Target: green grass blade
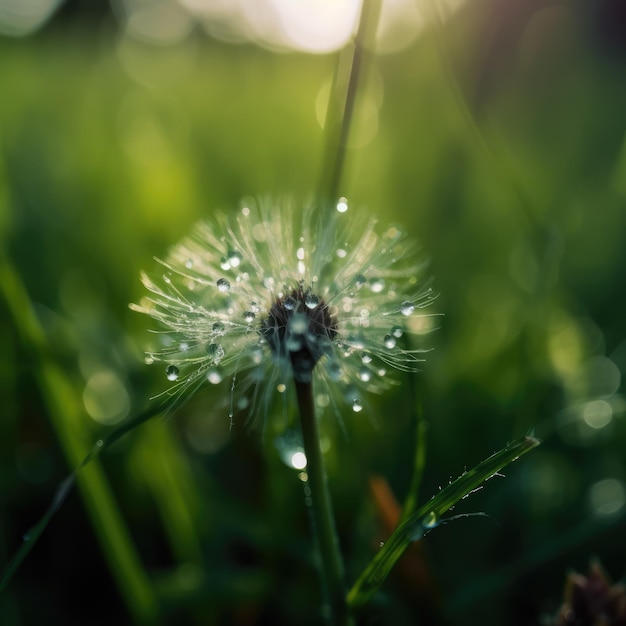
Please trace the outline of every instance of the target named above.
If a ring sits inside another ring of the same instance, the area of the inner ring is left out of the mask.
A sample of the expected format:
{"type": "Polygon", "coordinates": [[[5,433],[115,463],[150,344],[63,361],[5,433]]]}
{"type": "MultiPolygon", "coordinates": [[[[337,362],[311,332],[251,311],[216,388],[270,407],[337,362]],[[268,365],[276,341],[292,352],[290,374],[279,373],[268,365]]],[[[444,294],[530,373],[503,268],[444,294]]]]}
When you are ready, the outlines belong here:
{"type": "Polygon", "coordinates": [[[59,486],[51,504],[41,519],[24,535],[24,542],[16,554],[9,562],[0,583],[0,591],[5,588],[67,496],[74,482],[77,481],[93,526],[105,557],[135,622],[139,624],[154,623],[158,610],[158,602],[118,508],[103,471],[96,459],[101,451],[116,441],[124,434],[157,413],[157,408],[150,408],[94,445],[85,457],[86,431],[81,407],[73,385],[65,373],[50,356],[45,335],[34,312],[31,302],[18,274],[7,259],[0,259],[0,295],[4,297],[23,344],[32,352],[34,372],[51,420],[68,461],[78,467],[59,486]]]}
{"type": "Polygon", "coordinates": [[[444,513],[500,470],[541,443],[533,437],[525,437],[509,444],[503,449],[489,457],[448,485],[404,521],[399,526],[365,569],[348,594],[348,604],[355,608],[364,604],[372,597],[386,579],[394,565],[404,553],[411,543],[422,538],[426,532],[439,524],[444,513]]]}

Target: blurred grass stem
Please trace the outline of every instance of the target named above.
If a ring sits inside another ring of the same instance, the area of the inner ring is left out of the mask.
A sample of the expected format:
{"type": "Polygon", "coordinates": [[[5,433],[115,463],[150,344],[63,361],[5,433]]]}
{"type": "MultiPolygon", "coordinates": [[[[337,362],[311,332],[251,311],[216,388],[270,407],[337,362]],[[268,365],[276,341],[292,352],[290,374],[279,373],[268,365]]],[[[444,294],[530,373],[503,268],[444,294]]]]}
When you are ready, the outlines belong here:
{"type": "Polygon", "coordinates": [[[308,484],[311,491],[312,508],[315,531],[319,547],[322,577],[331,611],[332,623],[336,626],[350,626],[353,622],[349,614],[346,599],[345,572],[339,546],[320,442],[318,425],[314,405],[312,383],[304,383],[296,380],[295,382],[307,467],[308,484]]]}
{"type": "MultiPolygon", "coordinates": [[[[51,353],[51,349],[20,276],[8,260],[0,258],[0,295],[6,302],[9,313],[24,345],[31,352],[33,371],[58,439],[70,466],[77,466],[84,457],[81,468],[92,461],[76,478],[103,553],[118,585],[119,590],[136,624],[152,624],[157,622],[158,603],[129,532],[126,527],[101,465],[94,459],[95,449],[85,457],[85,440],[87,436],[84,418],[73,383],[62,368],[57,365],[51,353]]],[[[73,482],[73,474],[61,487],[40,523],[25,536],[22,546],[3,578],[0,587],[4,587],[20,564],[30,551],[52,515],[61,504],[73,482]]]]}
{"type": "Polygon", "coordinates": [[[367,53],[372,50],[381,6],[381,0],[363,0],[356,36],[353,43],[349,44],[340,52],[333,80],[325,119],[326,141],[321,170],[321,180],[319,186],[319,195],[317,206],[321,206],[327,202],[335,202],[339,197],[343,176],[347,145],[354,113],[358,89],[362,81],[367,53]],[[350,73],[345,81],[346,71],[350,73]]]}

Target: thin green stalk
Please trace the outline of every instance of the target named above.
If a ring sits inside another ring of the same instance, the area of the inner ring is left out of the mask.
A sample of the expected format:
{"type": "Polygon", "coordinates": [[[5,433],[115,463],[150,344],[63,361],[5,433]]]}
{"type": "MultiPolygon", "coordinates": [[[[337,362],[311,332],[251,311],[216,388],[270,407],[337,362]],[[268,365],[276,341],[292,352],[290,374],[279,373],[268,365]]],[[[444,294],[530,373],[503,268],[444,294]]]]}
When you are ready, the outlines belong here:
{"type": "Polygon", "coordinates": [[[296,380],[295,384],[300,414],[303,442],[307,463],[308,484],[311,491],[313,518],[320,552],[322,576],[332,616],[332,623],[338,626],[348,626],[353,623],[349,613],[346,601],[346,589],[344,568],[339,546],[320,442],[318,424],[314,406],[312,383],[304,383],[296,380]]]}
{"type": "Polygon", "coordinates": [[[343,175],[347,143],[350,132],[358,90],[363,74],[367,50],[372,49],[382,0],[363,0],[355,41],[340,52],[334,76],[326,114],[326,141],[319,192],[318,205],[335,201],[339,198],[343,175]],[[350,68],[346,87],[342,74],[346,65],[350,68]]]}
{"type": "Polygon", "coordinates": [[[408,494],[404,502],[400,522],[402,522],[410,516],[417,508],[419,497],[419,492],[424,472],[426,461],[426,437],[427,423],[424,417],[424,411],[421,396],[419,395],[418,388],[419,383],[415,374],[410,374],[410,382],[409,386],[411,397],[411,406],[415,407],[415,449],[413,461],[413,471],[408,494]]]}

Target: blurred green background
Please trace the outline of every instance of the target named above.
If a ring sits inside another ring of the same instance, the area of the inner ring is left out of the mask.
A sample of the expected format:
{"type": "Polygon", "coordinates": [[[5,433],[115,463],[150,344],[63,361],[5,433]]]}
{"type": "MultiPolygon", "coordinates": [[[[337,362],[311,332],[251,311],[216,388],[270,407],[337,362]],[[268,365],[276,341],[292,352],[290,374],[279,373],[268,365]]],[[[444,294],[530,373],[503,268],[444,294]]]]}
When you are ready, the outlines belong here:
{"type": "MultiPolygon", "coordinates": [[[[355,214],[399,223],[422,244],[440,295],[433,309],[445,314],[423,344],[432,347],[419,378],[420,399],[429,425],[422,499],[506,443],[533,428],[544,444],[457,508],[454,513],[485,511],[491,518],[460,519],[435,529],[408,558],[421,568],[419,577],[400,568],[360,619],[363,624],[537,624],[558,609],[567,570],[586,571],[590,558],[597,557],[614,580],[624,576],[626,495],[624,418],[626,227],[626,14],[618,0],[553,2],[484,0],[455,7],[387,1],[378,51],[359,95],[343,189],[355,214]]],[[[323,136],[320,121],[345,27],[330,38],[328,24],[349,24],[356,5],[330,17],[309,40],[295,38],[288,3],[117,2],[113,3],[1,1],[0,6],[0,346],[0,567],[18,550],[23,533],[45,512],[59,483],[98,439],[141,409],[166,383],[162,372],[143,364],[149,321],[127,309],[143,295],[138,276],[203,217],[237,208],[242,196],[265,194],[310,200],[320,176],[323,136]]],[[[320,624],[318,584],[302,482],[282,460],[288,441],[269,441],[239,420],[231,433],[215,389],[203,390],[177,414],[154,419],[128,435],[88,468],[0,600],[0,623],[10,625],[67,624],[320,624]]],[[[386,534],[368,484],[371,476],[383,476],[400,502],[409,488],[414,444],[411,398],[405,383],[393,394],[372,400],[378,419],[354,418],[329,447],[330,482],[350,579],[354,580],[386,534]]]]}

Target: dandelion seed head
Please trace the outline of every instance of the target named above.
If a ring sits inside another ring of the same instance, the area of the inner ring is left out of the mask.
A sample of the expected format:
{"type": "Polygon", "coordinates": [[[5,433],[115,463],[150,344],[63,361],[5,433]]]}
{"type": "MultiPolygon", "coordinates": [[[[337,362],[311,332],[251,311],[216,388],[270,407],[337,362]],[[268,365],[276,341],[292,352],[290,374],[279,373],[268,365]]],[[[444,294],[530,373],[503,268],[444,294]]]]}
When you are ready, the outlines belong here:
{"type": "Polygon", "coordinates": [[[171,250],[157,279],[142,273],[141,279],[149,295],[131,308],[151,316],[158,323],[157,336],[161,347],[146,355],[146,362],[163,363],[170,386],[164,393],[179,397],[207,382],[212,385],[231,384],[230,412],[247,409],[253,414],[269,414],[274,399],[293,393],[293,381],[314,382],[317,406],[360,413],[366,407],[365,394],[382,392],[393,384],[392,370],[416,371],[425,350],[409,347],[406,338],[432,325],[418,321],[429,316],[420,311],[436,297],[422,277],[423,265],[419,261],[416,247],[396,225],[379,232],[374,220],[364,224],[352,221],[346,198],[340,198],[334,211],[325,213],[308,209],[300,213],[280,204],[248,202],[236,216],[198,224],[192,235],[171,250]]]}

